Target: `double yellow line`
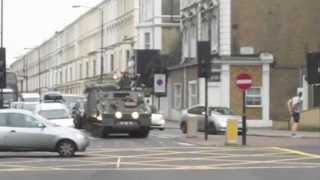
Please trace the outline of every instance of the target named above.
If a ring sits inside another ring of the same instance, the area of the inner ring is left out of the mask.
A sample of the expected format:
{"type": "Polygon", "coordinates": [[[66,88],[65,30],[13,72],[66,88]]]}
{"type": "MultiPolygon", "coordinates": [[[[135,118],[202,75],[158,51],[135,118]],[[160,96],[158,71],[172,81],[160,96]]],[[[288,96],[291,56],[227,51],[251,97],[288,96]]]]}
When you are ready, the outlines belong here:
{"type": "Polygon", "coordinates": [[[273,149],[286,152],[299,155],[312,158],[318,159],[319,158],[320,160],[320,155],[308,153],[301,151],[291,149],[276,147],[272,147],[272,149],[273,149]]]}

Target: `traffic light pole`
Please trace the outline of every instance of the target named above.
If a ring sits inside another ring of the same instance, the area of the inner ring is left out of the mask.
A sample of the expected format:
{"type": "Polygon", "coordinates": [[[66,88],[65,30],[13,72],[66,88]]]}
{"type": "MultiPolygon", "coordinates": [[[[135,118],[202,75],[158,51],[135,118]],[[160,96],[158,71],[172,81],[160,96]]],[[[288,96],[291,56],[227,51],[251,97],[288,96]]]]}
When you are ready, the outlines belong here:
{"type": "MultiPolygon", "coordinates": [[[[1,0],[1,50],[3,47],[3,0],[1,0]]],[[[0,98],[0,109],[3,109],[3,105],[4,99],[2,98],[4,98],[3,94],[3,90],[1,87],[0,98]]],[[[5,64],[5,56],[3,60],[4,62],[5,64]]],[[[5,68],[4,73],[6,73],[6,69],[5,68]]],[[[5,77],[5,74],[4,75],[5,77]]]]}
{"type": "Polygon", "coordinates": [[[207,142],[208,138],[208,71],[207,74],[205,78],[205,139],[207,142]]]}

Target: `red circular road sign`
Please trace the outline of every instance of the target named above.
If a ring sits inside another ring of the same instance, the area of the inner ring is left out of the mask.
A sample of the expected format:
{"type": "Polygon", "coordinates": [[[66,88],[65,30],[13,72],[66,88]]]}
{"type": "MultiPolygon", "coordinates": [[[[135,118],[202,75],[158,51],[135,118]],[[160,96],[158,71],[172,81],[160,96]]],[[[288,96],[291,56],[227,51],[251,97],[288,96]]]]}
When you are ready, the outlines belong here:
{"type": "Polygon", "coordinates": [[[251,76],[245,73],[238,75],[236,81],[237,86],[243,91],[247,90],[248,89],[252,86],[252,80],[251,76]]]}

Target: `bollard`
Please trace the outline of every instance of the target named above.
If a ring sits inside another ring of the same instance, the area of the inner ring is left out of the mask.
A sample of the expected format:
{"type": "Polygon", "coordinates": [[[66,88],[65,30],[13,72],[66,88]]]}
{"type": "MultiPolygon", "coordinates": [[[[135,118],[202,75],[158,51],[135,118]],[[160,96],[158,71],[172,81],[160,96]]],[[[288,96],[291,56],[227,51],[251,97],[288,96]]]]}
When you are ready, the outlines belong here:
{"type": "Polygon", "coordinates": [[[228,145],[238,145],[238,124],[237,120],[231,119],[229,120],[228,121],[226,133],[225,136],[226,134],[226,140],[225,144],[228,145]]]}
{"type": "Polygon", "coordinates": [[[187,138],[192,138],[197,137],[196,134],[198,129],[197,124],[197,120],[193,118],[191,118],[187,120],[187,138]]]}

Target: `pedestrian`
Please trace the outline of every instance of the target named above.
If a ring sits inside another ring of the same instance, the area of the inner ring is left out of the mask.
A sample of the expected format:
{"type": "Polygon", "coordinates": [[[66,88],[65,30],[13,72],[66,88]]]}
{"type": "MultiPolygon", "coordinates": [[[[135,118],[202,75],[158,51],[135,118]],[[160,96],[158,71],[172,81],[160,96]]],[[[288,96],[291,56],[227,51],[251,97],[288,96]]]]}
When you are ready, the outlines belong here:
{"type": "Polygon", "coordinates": [[[288,105],[288,109],[290,113],[290,119],[292,124],[291,129],[292,137],[297,137],[298,126],[299,124],[300,118],[300,114],[302,110],[302,103],[303,101],[302,96],[302,92],[299,92],[298,95],[289,99],[287,105],[288,105]]]}

